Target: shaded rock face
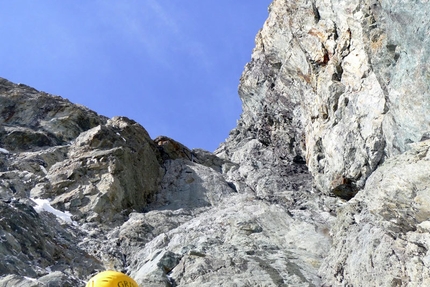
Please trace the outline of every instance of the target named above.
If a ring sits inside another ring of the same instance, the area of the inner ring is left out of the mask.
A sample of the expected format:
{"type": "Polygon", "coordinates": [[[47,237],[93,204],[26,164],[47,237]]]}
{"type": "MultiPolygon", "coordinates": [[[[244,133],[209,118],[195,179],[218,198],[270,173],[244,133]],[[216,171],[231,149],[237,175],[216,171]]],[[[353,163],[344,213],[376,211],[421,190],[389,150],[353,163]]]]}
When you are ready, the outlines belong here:
{"type": "Polygon", "coordinates": [[[430,214],[430,103],[428,95],[428,9],[425,2],[336,0],[295,1],[275,0],[269,8],[269,17],[256,38],[256,46],[240,80],[239,93],[243,103],[243,112],[237,126],[214,153],[198,149],[190,149],[173,139],[163,136],[151,139],[145,129],[132,120],[123,117],[107,118],[60,98],[0,78],[0,256],[5,259],[0,263],[0,286],[82,286],[93,274],[106,269],[114,269],[128,273],[142,286],[429,286],[430,214]],[[50,212],[41,210],[40,199],[47,199],[51,206],[50,212]]]}
{"type": "MultiPolygon", "coordinates": [[[[2,261],[0,264],[0,271],[2,275],[11,274],[32,277],[38,277],[42,278],[54,272],[58,272],[54,279],[59,276],[64,278],[64,282],[69,284],[57,286],[76,286],[79,282],[79,275],[87,276],[102,266],[97,259],[79,248],[76,241],[81,232],[77,228],[61,225],[56,219],[54,215],[47,213],[38,214],[32,207],[31,201],[27,200],[13,200],[9,202],[0,201],[0,215],[2,219],[1,224],[0,237],[2,241],[1,249],[2,261]],[[67,277],[63,273],[68,273],[67,277]]],[[[0,282],[0,286],[18,286],[11,283],[4,285],[0,282]]]]}
{"type": "Polygon", "coordinates": [[[15,85],[4,79],[0,79],[0,122],[1,146],[11,151],[28,151],[67,143],[75,138],[82,132],[107,121],[106,117],[102,117],[82,106],[75,105],[66,100],[59,97],[55,97],[21,84],[15,85]]]}

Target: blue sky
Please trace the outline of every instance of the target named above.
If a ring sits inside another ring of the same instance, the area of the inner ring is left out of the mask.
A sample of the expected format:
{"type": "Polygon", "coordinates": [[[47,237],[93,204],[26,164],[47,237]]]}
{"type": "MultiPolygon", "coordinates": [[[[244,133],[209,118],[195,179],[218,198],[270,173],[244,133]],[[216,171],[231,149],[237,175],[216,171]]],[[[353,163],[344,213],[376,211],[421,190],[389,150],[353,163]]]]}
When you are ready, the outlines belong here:
{"type": "Polygon", "coordinates": [[[244,66],[250,59],[256,33],[262,26],[268,14],[267,8],[272,0],[219,0],[215,1],[189,0],[174,1],[162,0],[90,0],[86,1],[66,0],[15,0],[2,2],[0,13],[0,54],[0,76],[14,82],[27,84],[39,90],[64,97],[75,103],[83,104],[98,113],[110,117],[118,115],[126,116],[142,124],[154,139],[157,135],[166,135],[192,148],[202,148],[212,151],[227,138],[229,131],[234,128],[241,112],[241,105],[237,92],[238,82],[244,66]]]}

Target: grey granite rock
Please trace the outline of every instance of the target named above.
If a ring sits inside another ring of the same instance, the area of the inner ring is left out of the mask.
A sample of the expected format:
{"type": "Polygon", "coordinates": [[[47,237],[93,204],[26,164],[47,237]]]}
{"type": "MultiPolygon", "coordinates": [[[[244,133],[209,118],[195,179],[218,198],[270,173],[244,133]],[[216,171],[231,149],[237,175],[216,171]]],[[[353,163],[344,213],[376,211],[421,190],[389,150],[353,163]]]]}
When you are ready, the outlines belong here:
{"type": "Polygon", "coordinates": [[[12,83],[0,77],[0,130],[1,140],[0,145],[4,148],[11,151],[27,151],[66,143],[76,138],[80,133],[107,121],[107,118],[98,115],[85,107],[76,105],[58,96],[53,96],[24,85],[12,83]]]}
{"type": "Polygon", "coordinates": [[[46,177],[48,181],[44,195],[53,198],[52,203],[61,209],[67,209],[75,215],[75,219],[86,222],[91,221],[103,222],[110,225],[121,224],[129,213],[135,210],[142,211],[157,191],[161,173],[161,168],[158,161],[156,147],[145,130],[140,125],[133,121],[122,117],[117,117],[107,121],[106,125],[100,125],[82,133],[69,146],[66,159],[55,164],[49,168],[46,177]]]}
{"type": "Polygon", "coordinates": [[[150,208],[159,210],[170,209],[174,210],[182,208],[187,209],[191,209],[209,206],[216,206],[222,199],[235,191],[225,180],[221,173],[217,172],[211,168],[185,160],[179,159],[166,161],[164,165],[166,170],[161,183],[160,189],[156,195],[155,201],[151,203],[150,208]]]}
{"type": "Polygon", "coordinates": [[[317,286],[321,283],[316,272],[330,245],[330,238],[327,233],[331,217],[328,212],[313,215],[321,228],[317,229],[311,219],[308,223],[302,219],[308,214],[305,210],[296,210],[288,214],[288,210],[280,204],[274,204],[245,195],[236,194],[225,199],[218,206],[201,211],[179,226],[158,236],[138,252],[135,256],[146,260],[137,262],[131,266],[135,271],[131,273],[142,284],[155,281],[155,275],[159,282],[173,282],[178,286],[262,286],[286,286],[293,284],[300,286],[317,286]],[[173,267],[161,263],[169,258],[179,261],[173,267]],[[161,270],[153,267],[162,265],[165,272],[157,273],[161,270]]]}
{"type": "MultiPolygon", "coordinates": [[[[0,263],[0,273],[5,275],[10,274],[32,278],[31,282],[33,282],[38,278],[45,276],[55,271],[64,272],[63,276],[55,279],[57,282],[70,281],[75,282],[80,278],[84,278],[96,270],[101,269],[101,262],[95,257],[90,255],[78,245],[83,235],[79,228],[74,226],[70,226],[59,220],[57,221],[56,217],[50,213],[45,212],[37,213],[33,207],[35,204],[31,200],[19,199],[21,200],[14,199],[4,202],[0,202],[0,215],[1,219],[0,224],[1,229],[0,234],[2,259],[0,263]]],[[[11,279],[0,280],[0,287],[4,280],[8,283],[11,279]]],[[[23,283],[16,285],[19,286],[28,286],[23,283]]],[[[11,283],[5,285],[6,286],[16,286],[11,283]]]]}
{"type": "Polygon", "coordinates": [[[0,279],[0,286],[3,287],[15,286],[18,287],[38,287],[42,285],[37,282],[37,280],[32,278],[11,274],[12,275],[7,275],[0,279]]]}
{"type": "Polygon", "coordinates": [[[251,62],[246,66],[241,78],[239,93],[243,103],[243,112],[237,128],[232,132],[224,148],[230,157],[240,142],[256,139],[264,145],[281,148],[286,158],[306,161],[315,181],[316,187],[324,193],[329,193],[346,182],[353,184],[351,194],[364,186],[366,179],[386,157],[407,150],[407,143],[419,141],[428,132],[430,120],[425,72],[427,65],[426,56],[425,33],[428,21],[426,3],[409,4],[407,13],[402,1],[292,1],[276,0],[271,4],[269,18],[257,36],[251,62]],[[408,35],[407,41],[402,35],[408,35]]]}
{"type": "Polygon", "coordinates": [[[0,286],[79,286],[100,270],[113,269],[128,273],[142,286],[426,286],[430,284],[429,266],[430,232],[429,162],[430,104],[428,92],[428,56],[429,10],[427,1],[301,0],[294,1],[274,0],[269,9],[269,16],[256,38],[256,46],[240,80],[239,95],[243,104],[243,112],[236,127],[214,153],[198,149],[191,150],[173,139],[163,136],[152,140],[142,126],[124,117],[106,118],[68,101],[0,78],[0,257],[0,286]],[[41,198],[47,200],[50,213],[39,206],[41,198]]]}
{"type": "Polygon", "coordinates": [[[332,286],[401,286],[426,286],[430,284],[429,260],[430,238],[429,234],[430,196],[430,140],[412,144],[409,151],[389,159],[370,176],[364,189],[359,192],[356,197],[339,210],[337,221],[331,232],[333,240],[333,247],[320,269],[320,273],[327,285],[332,286]]]}

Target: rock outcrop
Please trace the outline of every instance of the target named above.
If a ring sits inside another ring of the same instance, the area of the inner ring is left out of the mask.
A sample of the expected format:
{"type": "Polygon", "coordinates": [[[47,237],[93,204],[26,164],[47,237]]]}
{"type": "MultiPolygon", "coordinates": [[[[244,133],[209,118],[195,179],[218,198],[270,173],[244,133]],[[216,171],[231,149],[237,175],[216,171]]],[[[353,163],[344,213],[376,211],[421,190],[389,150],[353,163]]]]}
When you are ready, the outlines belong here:
{"type": "Polygon", "coordinates": [[[274,0],[269,9],[269,17],[256,38],[256,46],[240,80],[239,94],[243,104],[243,112],[237,126],[214,153],[187,147],[163,135],[152,140],[141,125],[124,117],[107,118],[60,98],[0,78],[0,237],[1,241],[0,286],[80,286],[94,273],[107,269],[114,269],[128,273],[142,286],[426,286],[430,284],[430,222],[430,117],[428,41],[430,11],[426,2],[339,0],[290,1],[274,0]]]}
{"type": "Polygon", "coordinates": [[[243,104],[243,113],[238,126],[230,137],[230,142],[237,142],[239,138],[256,137],[263,145],[278,146],[291,157],[305,159],[314,177],[317,188],[324,192],[329,192],[345,182],[352,184],[358,189],[363,187],[366,179],[385,158],[406,151],[408,143],[420,141],[429,131],[427,80],[424,75],[428,69],[427,50],[424,40],[428,22],[425,4],[410,4],[406,10],[402,1],[280,1],[272,2],[269,17],[256,39],[256,45],[251,62],[247,65],[241,79],[239,91],[243,104]]]}
{"type": "Polygon", "coordinates": [[[336,286],[346,282],[352,286],[363,286],[367,281],[373,286],[428,286],[430,282],[429,262],[430,256],[430,221],[430,139],[412,145],[410,150],[398,156],[390,158],[369,177],[363,190],[338,211],[338,219],[332,230],[333,246],[321,269],[321,275],[327,285],[336,286]]]}

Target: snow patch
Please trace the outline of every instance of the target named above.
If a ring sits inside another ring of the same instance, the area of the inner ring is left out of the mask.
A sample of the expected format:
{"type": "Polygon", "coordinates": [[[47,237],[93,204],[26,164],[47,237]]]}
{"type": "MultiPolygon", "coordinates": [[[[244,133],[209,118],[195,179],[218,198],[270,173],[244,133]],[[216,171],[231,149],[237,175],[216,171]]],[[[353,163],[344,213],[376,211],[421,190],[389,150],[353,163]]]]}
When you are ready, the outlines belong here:
{"type": "Polygon", "coordinates": [[[43,171],[45,175],[48,174],[48,173],[45,167],[41,165],[40,166],[41,170],[43,171]]]}
{"type": "Polygon", "coordinates": [[[8,154],[11,153],[7,150],[3,148],[0,148],[0,153],[8,154]]]}
{"type": "Polygon", "coordinates": [[[117,135],[121,137],[124,142],[126,142],[126,139],[125,138],[121,136],[119,132],[116,132],[117,135]]]}
{"type": "Polygon", "coordinates": [[[71,219],[72,214],[68,211],[64,212],[61,211],[56,209],[51,206],[48,200],[44,199],[32,199],[37,205],[33,208],[39,213],[45,211],[49,212],[53,214],[58,218],[68,223],[72,223],[73,222],[71,219]]]}

